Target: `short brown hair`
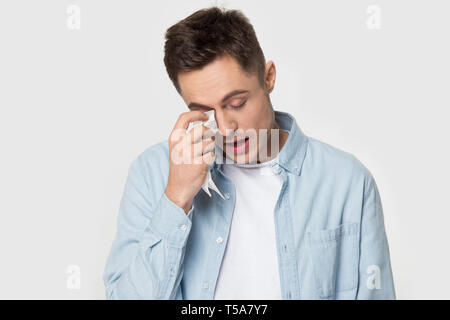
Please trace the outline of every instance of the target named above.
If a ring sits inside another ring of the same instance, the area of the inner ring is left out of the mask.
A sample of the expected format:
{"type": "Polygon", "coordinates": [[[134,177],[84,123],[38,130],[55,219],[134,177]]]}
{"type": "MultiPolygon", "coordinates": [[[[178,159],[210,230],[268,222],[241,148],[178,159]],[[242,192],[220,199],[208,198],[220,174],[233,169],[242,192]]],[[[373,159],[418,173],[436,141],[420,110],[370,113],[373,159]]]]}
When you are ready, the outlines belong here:
{"type": "Polygon", "coordinates": [[[198,70],[222,55],[228,54],[236,60],[245,73],[257,73],[260,84],[264,87],[265,58],[252,25],[244,14],[239,10],[228,10],[214,6],[199,10],[167,29],[165,36],[165,44],[164,49],[165,53],[164,60],[167,72],[177,91],[181,95],[181,90],[178,80],[178,72],[198,70]]]}

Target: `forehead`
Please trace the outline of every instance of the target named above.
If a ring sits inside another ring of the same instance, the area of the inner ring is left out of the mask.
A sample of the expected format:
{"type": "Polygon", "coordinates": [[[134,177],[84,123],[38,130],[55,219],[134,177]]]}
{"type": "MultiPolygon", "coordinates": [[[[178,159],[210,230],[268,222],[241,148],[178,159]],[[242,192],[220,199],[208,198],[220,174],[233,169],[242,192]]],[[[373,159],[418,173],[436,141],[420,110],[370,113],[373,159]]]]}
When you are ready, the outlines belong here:
{"type": "Polygon", "coordinates": [[[201,69],[178,74],[178,79],[184,101],[188,104],[192,102],[207,104],[213,104],[220,103],[220,100],[228,93],[234,90],[252,90],[258,82],[256,74],[248,74],[243,71],[235,59],[227,55],[216,59],[201,69]]]}

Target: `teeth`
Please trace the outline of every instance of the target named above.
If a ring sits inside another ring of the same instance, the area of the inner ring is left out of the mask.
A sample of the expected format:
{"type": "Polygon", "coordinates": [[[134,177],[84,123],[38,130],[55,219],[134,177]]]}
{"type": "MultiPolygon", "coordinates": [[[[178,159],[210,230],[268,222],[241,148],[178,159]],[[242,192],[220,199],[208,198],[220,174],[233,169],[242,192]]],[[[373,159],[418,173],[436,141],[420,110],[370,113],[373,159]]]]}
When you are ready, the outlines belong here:
{"type": "Polygon", "coordinates": [[[233,146],[239,145],[245,143],[246,139],[246,138],[235,142],[234,141],[232,142],[227,142],[226,144],[231,146],[235,145],[233,146]]]}

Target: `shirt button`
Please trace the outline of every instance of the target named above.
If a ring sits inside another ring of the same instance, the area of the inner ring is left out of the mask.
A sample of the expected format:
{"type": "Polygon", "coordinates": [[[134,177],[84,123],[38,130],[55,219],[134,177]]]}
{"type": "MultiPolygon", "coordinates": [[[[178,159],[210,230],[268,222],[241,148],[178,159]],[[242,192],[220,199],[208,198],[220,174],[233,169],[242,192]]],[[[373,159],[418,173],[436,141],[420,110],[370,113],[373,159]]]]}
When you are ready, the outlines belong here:
{"type": "Polygon", "coordinates": [[[184,231],[188,228],[187,227],[184,223],[183,225],[181,225],[180,229],[184,231]]]}
{"type": "Polygon", "coordinates": [[[175,273],[173,269],[170,270],[170,275],[173,276],[175,275],[175,273]]]}
{"type": "Polygon", "coordinates": [[[209,286],[207,282],[205,282],[204,284],[203,282],[203,287],[204,289],[208,289],[209,286]]]}
{"type": "Polygon", "coordinates": [[[230,193],[225,193],[225,195],[224,195],[227,200],[230,199],[230,193]]]}
{"type": "Polygon", "coordinates": [[[216,242],[220,244],[221,243],[223,242],[223,238],[219,236],[216,240],[216,242]]]}

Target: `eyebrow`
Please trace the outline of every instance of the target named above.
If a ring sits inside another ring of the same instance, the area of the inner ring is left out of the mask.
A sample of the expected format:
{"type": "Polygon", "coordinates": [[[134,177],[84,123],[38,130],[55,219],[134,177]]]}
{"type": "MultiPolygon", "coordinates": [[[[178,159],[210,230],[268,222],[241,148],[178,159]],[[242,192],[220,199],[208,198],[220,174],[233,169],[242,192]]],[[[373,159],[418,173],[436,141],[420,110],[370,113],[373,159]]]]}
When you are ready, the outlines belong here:
{"type": "MultiPolygon", "coordinates": [[[[247,90],[234,90],[224,96],[221,102],[222,104],[224,103],[232,97],[236,95],[250,92],[247,90]]],[[[193,102],[188,105],[188,107],[189,109],[194,108],[199,108],[214,109],[209,106],[204,105],[194,102],[193,102]]]]}

